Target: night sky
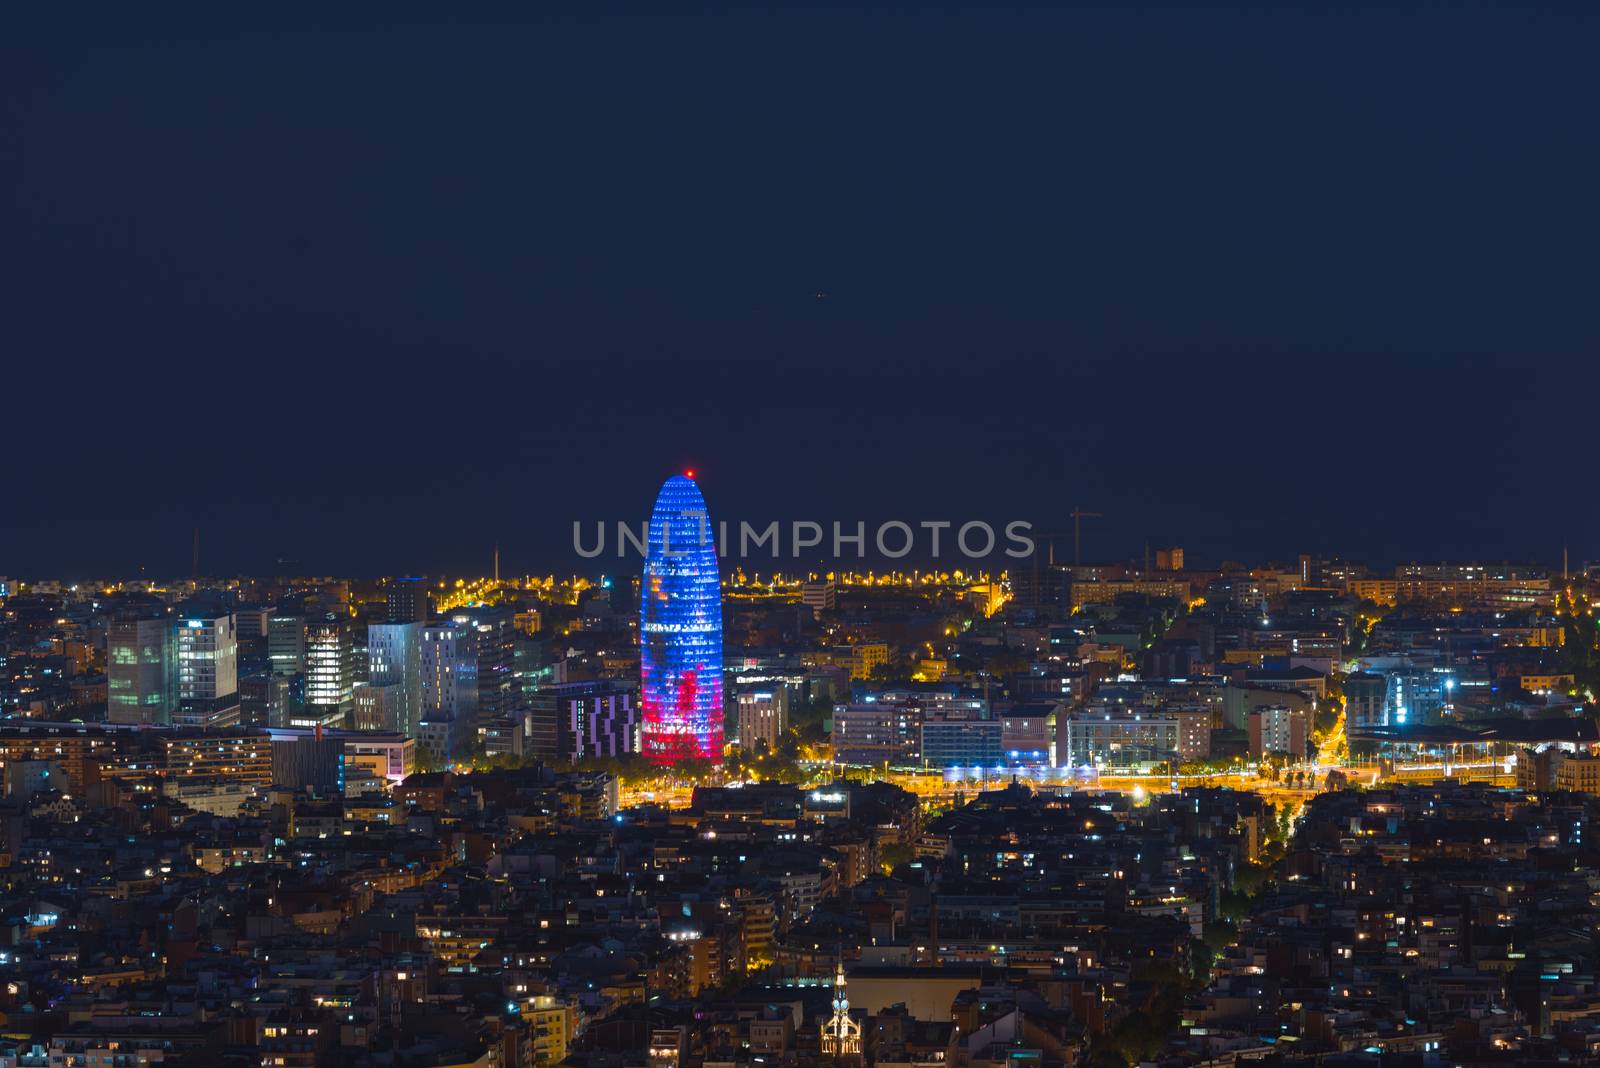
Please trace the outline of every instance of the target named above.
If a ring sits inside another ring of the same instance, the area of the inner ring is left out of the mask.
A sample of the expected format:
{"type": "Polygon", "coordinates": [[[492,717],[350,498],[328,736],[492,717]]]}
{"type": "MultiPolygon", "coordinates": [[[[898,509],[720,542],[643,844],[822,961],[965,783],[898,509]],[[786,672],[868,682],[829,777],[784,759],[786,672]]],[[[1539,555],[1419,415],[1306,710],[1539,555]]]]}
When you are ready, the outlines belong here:
{"type": "Polygon", "coordinates": [[[0,15],[0,427],[7,443],[0,576],[186,575],[198,524],[206,573],[272,572],[281,557],[319,574],[485,570],[498,540],[506,572],[573,570],[572,520],[642,520],[664,476],[693,466],[717,519],[1021,519],[1062,530],[1075,503],[1107,515],[1084,523],[1086,558],[1138,558],[1147,544],[1183,544],[1196,564],[1329,552],[1380,563],[1447,558],[1600,557],[1593,469],[1600,330],[1600,24],[1591,5],[1457,5],[1421,14],[1277,4],[1152,8],[1112,3],[1095,10],[861,15],[825,9],[663,16],[585,4],[549,18],[513,6],[473,23],[393,9],[387,21],[319,21],[270,10],[139,9],[0,15]]]}

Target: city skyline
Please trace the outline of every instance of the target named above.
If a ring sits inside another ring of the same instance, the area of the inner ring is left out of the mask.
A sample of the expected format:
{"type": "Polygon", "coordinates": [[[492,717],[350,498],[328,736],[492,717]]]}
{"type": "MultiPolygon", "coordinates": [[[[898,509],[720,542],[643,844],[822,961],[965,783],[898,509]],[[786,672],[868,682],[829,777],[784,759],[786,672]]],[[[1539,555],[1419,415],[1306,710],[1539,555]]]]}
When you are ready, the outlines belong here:
{"type": "Polygon", "coordinates": [[[1588,1004],[1592,950],[1540,910],[1555,894],[1589,923],[1589,815],[1600,821],[1600,577],[1473,564],[1405,566],[1383,574],[1308,554],[1287,567],[1213,572],[1165,544],[1148,570],[1063,564],[1004,588],[980,576],[731,584],[723,597],[705,530],[717,517],[688,473],[667,478],[658,495],[640,604],[627,583],[269,578],[117,593],[0,583],[0,883],[28,909],[0,960],[13,1027],[0,1046],[20,1067],[161,1049],[174,1063],[251,1068],[282,1055],[307,1067],[390,1064],[396,1051],[425,1064],[681,1068],[781,1054],[797,1068],[903,1066],[910,1033],[922,1068],[998,1068],[1037,1048],[1042,1068],[1215,1065],[1215,1045],[1264,1052],[1292,1038],[1306,1068],[1353,1042],[1369,1053],[1538,1054],[1579,1038],[1587,1016],[1541,1012],[1542,997],[1588,1004]],[[190,964],[241,995],[200,1021],[185,1002],[142,996],[138,1028],[116,1012],[131,991],[188,992],[190,964]],[[986,1062],[960,1036],[1014,1025],[1022,1030],[986,1062]],[[1308,987],[1279,945],[1330,949],[1308,987]],[[1479,902],[1491,933],[1463,944],[1460,895],[1479,902]],[[419,984],[454,1002],[446,1031],[419,984]],[[1474,1002],[1411,1000],[1467,984],[1474,1002]],[[71,1017],[51,1010],[62,1000],[100,1010],[71,1017]],[[114,931],[93,921],[131,901],[114,931]],[[647,1054],[628,1028],[652,1021],[647,1054]],[[596,936],[629,952],[596,955],[596,936]]]}
{"type": "Polygon", "coordinates": [[[0,1068],[1600,1068],[1600,498],[1584,491],[1598,395],[1600,7],[1559,0],[1402,5],[1267,3],[697,7],[607,5],[7,6],[0,10],[0,438],[7,444],[0,559],[0,1068]]]}

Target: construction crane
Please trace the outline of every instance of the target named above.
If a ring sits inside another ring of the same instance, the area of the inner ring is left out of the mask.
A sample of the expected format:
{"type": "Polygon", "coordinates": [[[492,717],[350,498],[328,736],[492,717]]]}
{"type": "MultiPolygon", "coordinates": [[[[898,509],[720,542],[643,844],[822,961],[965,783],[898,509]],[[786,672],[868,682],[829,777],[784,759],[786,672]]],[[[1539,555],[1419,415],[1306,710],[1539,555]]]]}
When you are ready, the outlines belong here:
{"type": "MultiPolygon", "coordinates": [[[[1053,568],[1056,564],[1054,548],[1055,539],[1065,535],[1064,531],[1053,530],[1042,532],[1031,532],[1034,539],[1045,542],[1047,550],[1047,558],[1042,563],[1036,549],[1031,558],[1032,584],[1036,590],[1041,582],[1041,565],[1053,568]]],[[[1102,513],[1085,511],[1076,506],[1070,514],[1074,521],[1073,535],[1074,543],[1074,565],[1081,565],[1081,519],[1103,517],[1102,513]]]]}
{"type": "Polygon", "coordinates": [[[1103,518],[1102,513],[1084,511],[1076,505],[1070,514],[1074,521],[1074,566],[1081,565],[1081,518],[1103,518]]]}
{"type": "MultiPolygon", "coordinates": [[[[1081,518],[1103,518],[1103,513],[1084,511],[1076,507],[1069,515],[1075,520],[1072,533],[1074,541],[1074,565],[1081,564],[1081,518]]],[[[1054,543],[1056,538],[1065,536],[1066,532],[1059,529],[1041,532],[1035,531],[1030,532],[1034,540],[1046,542],[1047,549],[1047,563],[1051,566],[1055,566],[1054,543]]]]}

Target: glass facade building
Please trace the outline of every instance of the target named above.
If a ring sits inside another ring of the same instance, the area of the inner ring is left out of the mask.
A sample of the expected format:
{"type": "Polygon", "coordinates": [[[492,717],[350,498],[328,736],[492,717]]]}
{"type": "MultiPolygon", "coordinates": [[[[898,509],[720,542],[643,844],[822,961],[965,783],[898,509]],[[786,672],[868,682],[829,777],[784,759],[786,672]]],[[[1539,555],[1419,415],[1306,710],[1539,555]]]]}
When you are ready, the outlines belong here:
{"type": "Polygon", "coordinates": [[[1003,729],[1002,721],[972,718],[924,719],[921,730],[921,756],[925,766],[940,768],[955,766],[991,767],[1003,763],[1002,735],[1003,729]]]}
{"type": "Polygon", "coordinates": [[[305,714],[293,726],[346,726],[354,705],[354,673],[352,636],[343,619],[330,615],[325,618],[308,624],[305,633],[306,682],[305,687],[305,714]]]}
{"type": "Polygon", "coordinates": [[[169,724],[177,704],[177,665],[176,632],[172,619],[162,617],[145,619],[116,619],[109,624],[107,635],[107,662],[108,722],[124,724],[169,724]]]}
{"type": "Polygon", "coordinates": [[[422,646],[425,624],[418,622],[371,624],[368,629],[369,679],[372,686],[391,689],[384,702],[385,723],[383,729],[396,731],[415,738],[422,716],[423,691],[422,678],[422,646]]]}
{"type": "Polygon", "coordinates": [[[695,756],[721,762],[723,745],[722,646],[721,594],[713,528],[701,491],[692,478],[682,475],[668,478],[657,497],[649,524],[647,552],[641,584],[641,692],[643,753],[655,764],[670,764],[695,756]]]}
{"type": "Polygon", "coordinates": [[[1085,711],[1068,716],[1063,723],[1058,719],[1058,738],[1064,733],[1065,743],[1058,742],[1058,754],[1062,764],[1072,767],[1101,766],[1116,768],[1149,768],[1156,764],[1178,758],[1180,747],[1180,724],[1176,718],[1156,714],[1134,713],[1113,714],[1085,711]]]}

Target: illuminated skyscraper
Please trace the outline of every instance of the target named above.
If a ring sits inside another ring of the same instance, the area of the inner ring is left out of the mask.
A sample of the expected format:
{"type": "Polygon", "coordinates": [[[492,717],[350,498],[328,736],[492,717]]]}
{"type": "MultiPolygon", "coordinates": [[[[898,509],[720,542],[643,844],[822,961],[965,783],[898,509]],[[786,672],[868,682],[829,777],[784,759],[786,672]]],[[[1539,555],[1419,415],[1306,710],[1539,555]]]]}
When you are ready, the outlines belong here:
{"type": "Polygon", "coordinates": [[[306,628],[305,649],[306,668],[305,711],[292,726],[327,726],[346,727],[354,705],[353,686],[354,682],[353,643],[349,628],[342,618],[330,613],[323,619],[309,622],[306,628]]]}
{"type": "Polygon", "coordinates": [[[641,584],[641,689],[643,753],[655,764],[669,764],[695,756],[721,762],[723,743],[722,664],[722,627],[720,585],[713,529],[702,494],[690,476],[669,477],[657,497],[649,524],[648,549],[641,584]]]}
{"type": "Polygon", "coordinates": [[[237,670],[238,648],[235,617],[230,613],[217,611],[214,607],[180,605],[176,629],[178,708],[171,717],[174,724],[207,728],[231,726],[239,721],[239,705],[237,670]]]}

